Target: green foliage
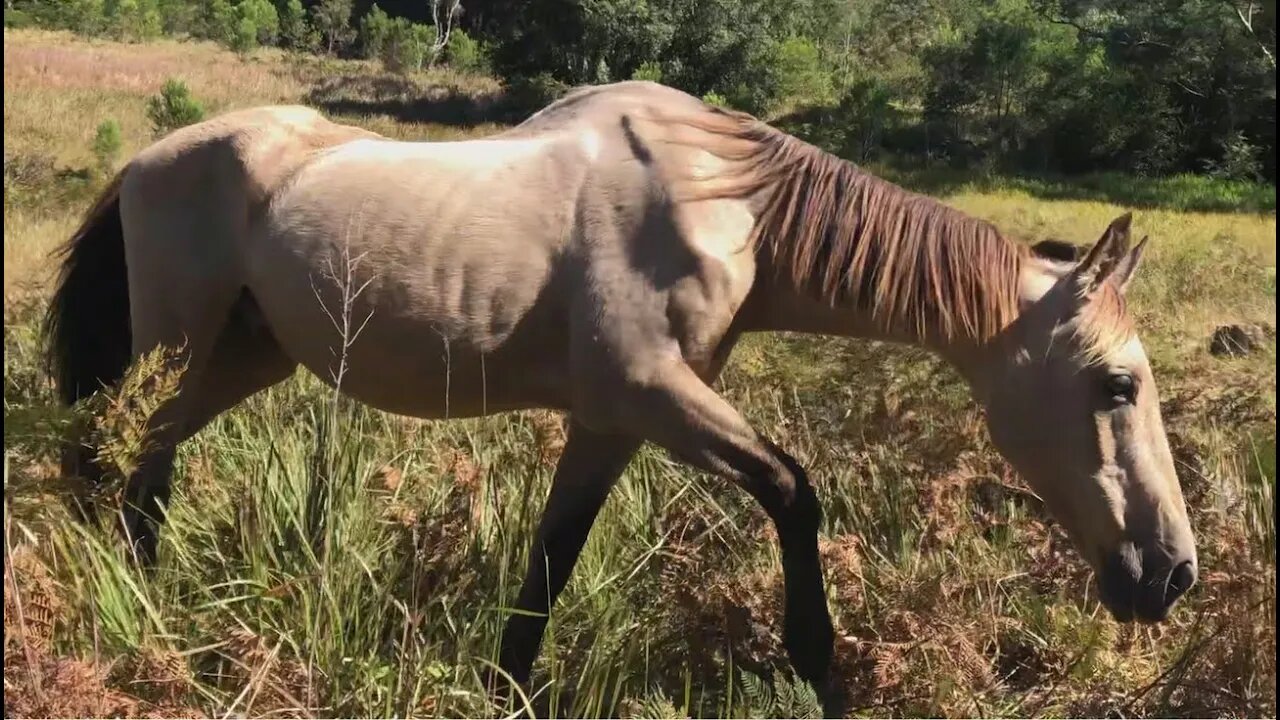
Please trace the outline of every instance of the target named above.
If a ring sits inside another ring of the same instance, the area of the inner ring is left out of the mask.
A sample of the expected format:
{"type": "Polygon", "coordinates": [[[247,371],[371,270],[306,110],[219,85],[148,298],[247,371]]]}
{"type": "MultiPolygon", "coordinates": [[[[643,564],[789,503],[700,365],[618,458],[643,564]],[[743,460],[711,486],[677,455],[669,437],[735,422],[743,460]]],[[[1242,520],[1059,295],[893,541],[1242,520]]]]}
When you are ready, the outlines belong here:
{"type": "Polygon", "coordinates": [[[206,0],[203,9],[203,33],[204,37],[229,47],[234,46],[239,28],[239,20],[236,9],[229,0],[206,0]]]}
{"type": "MultiPolygon", "coordinates": [[[[658,81],[760,115],[842,155],[864,161],[886,156],[983,171],[1081,174],[1113,170],[1155,177],[1196,171],[1227,179],[1276,179],[1274,11],[1242,10],[1220,0],[1181,0],[1173,5],[1095,0],[866,0],[855,3],[834,0],[593,0],[492,0],[460,17],[442,51],[431,26],[414,23],[428,16],[429,2],[412,18],[373,5],[360,22],[361,52],[395,72],[408,72],[441,59],[463,72],[496,72],[510,86],[543,77],[568,86],[632,78],[658,81]]],[[[13,0],[5,5],[7,25],[33,24],[138,41],[164,33],[194,33],[245,52],[262,43],[339,53],[355,38],[351,0],[140,0],[13,0]]]]}
{"type": "Polygon", "coordinates": [[[284,5],[279,15],[280,35],[281,42],[284,47],[295,50],[306,50],[311,48],[315,42],[304,8],[300,0],[286,0],[284,5]]]}
{"type": "Polygon", "coordinates": [[[709,91],[701,97],[702,101],[712,106],[726,108],[730,107],[728,99],[722,95],[714,91],[709,91]]]}
{"type": "Polygon", "coordinates": [[[16,29],[38,26],[40,24],[38,19],[26,11],[6,4],[4,11],[4,27],[16,29]]]}
{"type": "Polygon", "coordinates": [[[402,17],[391,18],[375,4],[360,22],[360,33],[363,51],[366,57],[380,60],[384,68],[392,72],[405,72],[419,70],[428,58],[435,32],[431,27],[413,23],[402,17]]]}
{"type": "Polygon", "coordinates": [[[745,671],[740,676],[738,685],[743,707],[749,717],[774,718],[824,718],[821,703],[812,688],[805,682],[798,680],[776,679],[774,687],[759,677],[745,671]]]}
{"type": "Polygon", "coordinates": [[[104,25],[108,32],[116,38],[131,41],[145,41],[159,36],[163,30],[162,20],[157,0],[104,0],[102,7],[104,25]]]}
{"type": "Polygon", "coordinates": [[[660,63],[650,61],[641,64],[631,75],[631,80],[648,81],[658,83],[662,82],[663,76],[663,72],[660,63]]]}
{"type": "Polygon", "coordinates": [[[180,80],[171,77],[163,84],[160,93],[148,99],[146,112],[153,125],[154,134],[162,136],[176,129],[199,122],[204,119],[204,109],[202,104],[192,97],[188,87],[180,80]]]}
{"type": "Polygon", "coordinates": [[[161,22],[162,30],[165,34],[178,35],[199,34],[202,7],[200,2],[196,2],[192,0],[158,0],[157,7],[161,22]]]}
{"type": "Polygon", "coordinates": [[[1238,131],[1223,143],[1221,159],[1216,160],[1210,159],[1205,162],[1205,169],[1210,176],[1219,179],[1253,181],[1260,180],[1262,173],[1262,165],[1259,159],[1259,149],[1249,141],[1243,132],[1238,131]]]}
{"type": "Polygon", "coordinates": [[[311,8],[313,26],[320,36],[325,51],[330,54],[345,46],[354,38],[356,33],[351,27],[351,18],[353,10],[353,0],[321,0],[311,8]]]}
{"type": "Polygon", "coordinates": [[[367,14],[361,19],[359,32],[361,47],[364,57],[371,59],[380,58],[388,39],[391,35],[393,22],[389,15],[374,2],[367,14]]]}
{"type": "Polygon", "coordinates": [[[445,59],[448,65],[458,70],[480,74],[488,72],[490,68],[485,48],[477,41],[460,28],[455,28],[451,31],[445,53],[445,59]]]}
{"type": "Polygon", "coordinates": [[[258,47],[258,28],[249,17],[241,17],[237,19],[229,47],[238,53],[244,54],[250,52],[258,47]]]}
{"type": "Polygon", "coordinates": [[[830,104],[834,96],[833,77],[824,65],[819,49],[813,41],[806,37],[792,36],[775,44],[767,64],[770,73],[767,103],[775,113],[778,109],[830,104]]]}
{"type": "Polygon", "coordinates": [[[108,119],[101,122],[96,129],[91,149],[95,159],[98,171],[104,176],[112,174],[118,161],[122,146],[121,127],[115,119],[108,119]]]}
{"type": "Polygon", "coordinates": [[[280,33],[279,15],[275,6],[270,0],[241,0],[236,8],[237,17],[237,34],[245,33],[251,26],[254,45],[262,44],[269,45],[275,43],[280,33]]]}

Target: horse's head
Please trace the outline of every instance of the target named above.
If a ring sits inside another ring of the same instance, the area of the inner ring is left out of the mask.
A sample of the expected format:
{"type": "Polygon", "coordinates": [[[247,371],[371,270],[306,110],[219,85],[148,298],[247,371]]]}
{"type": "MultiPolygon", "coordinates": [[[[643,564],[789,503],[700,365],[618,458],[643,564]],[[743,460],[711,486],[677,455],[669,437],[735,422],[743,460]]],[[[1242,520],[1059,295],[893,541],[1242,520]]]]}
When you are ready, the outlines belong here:
{"type": "Polygon", "coordinates": [[[1100,240],[1079,260],[1060,245],[1039,246],[1021,273],[1019,318],[994,345],[998,358],[989,362],[984,384],[989,428],[995,444],[1045,502],[1097,573],[1103,602],[1118,620],[1162,621],[1178,598],[1194,584],[1197,576],[1196,549],[1161,417],[1156,385],[1145,352],[1126,310],[1125,291],[1142,256],[1145,240],[1129,248],[1130,215],[1114,220],[1100,240]]]}

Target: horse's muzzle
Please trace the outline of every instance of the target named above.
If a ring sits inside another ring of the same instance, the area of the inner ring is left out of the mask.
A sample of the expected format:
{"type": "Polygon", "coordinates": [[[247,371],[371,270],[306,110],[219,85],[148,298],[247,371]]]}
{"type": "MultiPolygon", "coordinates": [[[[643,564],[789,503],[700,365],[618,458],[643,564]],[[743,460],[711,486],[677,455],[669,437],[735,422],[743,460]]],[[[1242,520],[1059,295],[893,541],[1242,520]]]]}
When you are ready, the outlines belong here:
{"type": "Polygon", "coordinates": [[[1155,623],[1165,620],[1176,603],[1197,581],[1196,558],[1171,558],[1141,554],[1132,543],[1125,543],[1120,549],[1108,555],[1099,575],[1100,595],[1103,603],[1118,621],[1155,623]]]}

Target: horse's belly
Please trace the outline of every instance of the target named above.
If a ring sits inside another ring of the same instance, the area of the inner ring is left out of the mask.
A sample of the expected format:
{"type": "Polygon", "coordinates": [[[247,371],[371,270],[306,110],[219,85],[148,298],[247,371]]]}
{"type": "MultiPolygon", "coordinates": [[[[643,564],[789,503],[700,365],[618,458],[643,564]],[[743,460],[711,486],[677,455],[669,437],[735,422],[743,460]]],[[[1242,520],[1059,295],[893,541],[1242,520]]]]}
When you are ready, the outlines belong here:
{"type": "Polygon", "coordinates": [[[255,274],[250,289],[282,349],[293,359],[350,396],[386,411],[427,418],[470,416],[523,407],[563,406],[566,396],[568,334],[559,290],[548,286],[549,262],[532,254],[521,261],[485,262],[420,254],[408,262],[380,263],[377,249],[365,256],[349,276],[340,261],[330,264],[334,253],[313,244],[311,253],[279,252],[257,267],[270,270],[255,274]]]}
{"type": "Polygon", "coordinates": [[[426,320],[419,323],[381,323],[371,318],[352,341],[344,344],[337,333],[330,334],[336,343],[318,343],[308,338],[295,337],[286,329],[280,343],[295,360],[346,395],[384,411],[424,418],[469,417],[528,407],[565,407],[568,396],[566,362],[553,337],[535,345],[522,337],[509,338],[502,346],[490,351],[482,351],[464,337],[446,336],[426,320]]]}

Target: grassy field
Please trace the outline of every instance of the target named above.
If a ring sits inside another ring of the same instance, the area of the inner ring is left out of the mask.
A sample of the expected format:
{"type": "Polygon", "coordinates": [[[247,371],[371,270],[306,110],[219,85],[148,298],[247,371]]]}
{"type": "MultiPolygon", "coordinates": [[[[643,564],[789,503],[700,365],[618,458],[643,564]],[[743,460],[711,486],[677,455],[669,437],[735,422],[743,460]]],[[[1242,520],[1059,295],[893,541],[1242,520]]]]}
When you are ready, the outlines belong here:
{"type": "MultiPolygon", "coordinates": [[[[155,573],[133,570],[113,535],[68,520],[52,451],[62,419],[40,365],[36,324],[48,291],[48,250],[66,237],[100,183],[90,146],[98,122],[112,117],[122,125],[125,158],[152,140],[144,104],[169,76],[182,78],[211,111],[266,103],[303,102],[334,110],[337,117],[396,137],[439,140],[490,132],[471,120],[502,100],[496,82],[441,72],[405,79],[381,77],[372,66],[263,53],[245,60],[208,45],[165,42],[139,46],[84,41],[56,33],[4,32],[5,550],[5,715],[494,716],[479,679],[492,659],[564,434],[559,416],[533,411],[479,420],[427,423],[382,414],[334,399],[318,382],[301,375],[224,416],[180,449],[173,502],[155,573]]],[[[1206,349],[1215,326],[1243,321],[1275,328],[1275,188],[1223,186],[1191,179],[1158,183],[1112,178],[1077,184],[904,172],[895,177],[1029,240],[1053,237],[1088,243],[1128,205],[1135,206],[1137,231],[1154,236],[1133,300],[1161,387],[1166,423],[1199,540],[1203,579],[1168,624],[1157,627],[1119,626],[1099,607],[1086,569],[1041,506],[989,447],[977,409],[952,371],[920,351],[779,334],[744,341],[721,384],[730,400],[809,468],[827,512],[821,543],[838,637],[837,667],[859,716],[1004,716],[1274,716],[1276,711],[1275,500],[1275,342],[1244,358],[1218,358],[1206,349]]],[[[612,494],[553,620],[531,693],[511,713],[637,717],[814,715],[811,694],[789,680],[779,636],[780,567],[766,519],[743,494],[646,448],[612,494]]],[[[128,426],[145,402],[129,398],[99,413],[108,426],[128,426]]]]}

